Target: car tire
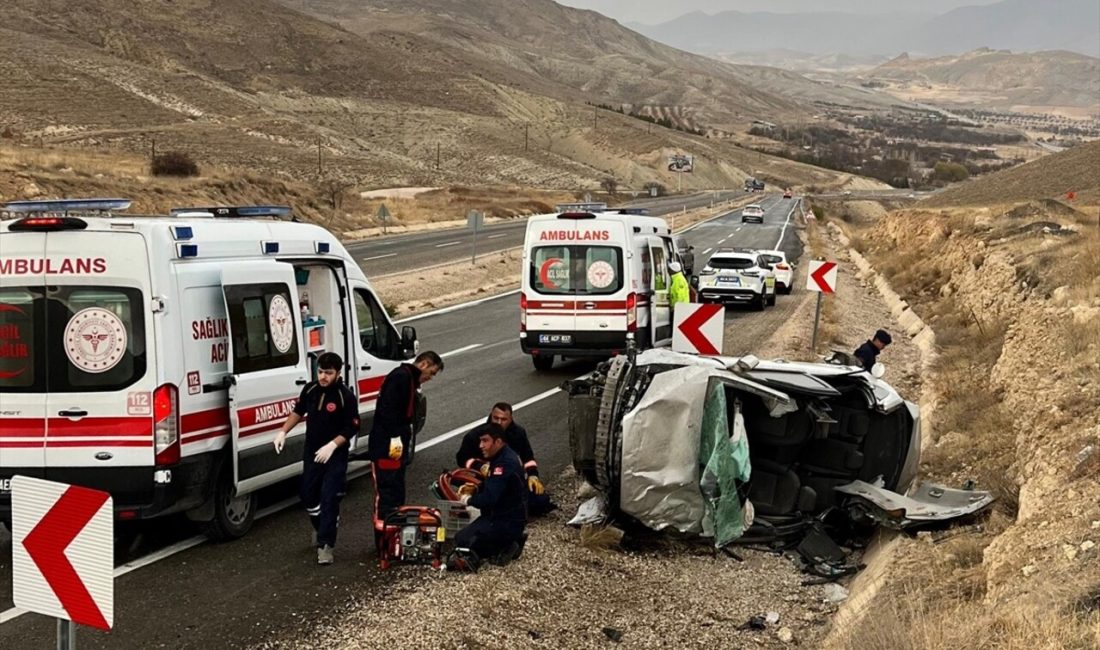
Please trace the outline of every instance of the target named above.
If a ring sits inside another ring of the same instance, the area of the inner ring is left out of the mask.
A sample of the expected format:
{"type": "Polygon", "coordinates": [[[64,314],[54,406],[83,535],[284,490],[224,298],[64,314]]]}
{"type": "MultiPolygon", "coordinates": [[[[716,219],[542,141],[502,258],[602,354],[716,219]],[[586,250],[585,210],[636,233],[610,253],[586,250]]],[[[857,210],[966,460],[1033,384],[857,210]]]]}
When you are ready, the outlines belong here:
{"type": "Polygon", "coordinates": [[[783,292],[784,295],[789,295],[793,292],[793,287],[788,285],[784,287],[783,292]]]}
{"type": "Polygon", "coordinates": [[[203,525],[203,532],[215,542],[228,541],[242,537],[250,530],[254,522],[257,502],[254,493],[239,497],[235,495],[231,459],[227,459],[222,463],[214,489],[214,518],[203,525]]]}
{"type": "Polygon", "coordinates": [[[554,362],[554,355],[532,355],[532,361],[536,370],[541,371],[548,371],[552,369],[554,362]]]}
{"type": "Polygon", "coordinates": [[[777,295],[774,291],[767,299],[769,307],[770,306],[774,306],[776,303],[777,295]]]}
{"type": "Polygon", "coordinates": [[[767,304],[767,299],[764,294],[760,294],[754,305],[757,312],[758,311],[765,311],[767,304]]]}

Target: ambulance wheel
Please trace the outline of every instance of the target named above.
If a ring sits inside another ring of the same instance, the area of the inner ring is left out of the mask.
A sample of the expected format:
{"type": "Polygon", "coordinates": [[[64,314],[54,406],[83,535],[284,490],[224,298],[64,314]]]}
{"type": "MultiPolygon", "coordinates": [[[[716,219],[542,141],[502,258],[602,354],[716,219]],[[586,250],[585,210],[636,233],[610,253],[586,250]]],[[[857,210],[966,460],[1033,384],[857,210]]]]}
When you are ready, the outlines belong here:
{"type": "Polygon", "coordinates": [[[242,537],[250,530],[254,522],[256,507],[255,494],[237,496],[233,484],[231,467],[223,466],[223,470],[219,474],[213,497],[214,501],[214,518],[204,524],[204,533],[214,541],[226,541],[242,537]]]}
{"type": "Polygon", "coordinates": [[[12,521],[10,515],[5,515],[2,517],[0,517],[0,523],[9,533],[12,532],[12,521]]]}
{"type": "Polygon", "coordinates": [[[533,355],[532,358],[533,364],[536,370],[541,371],[547,371],[552,369],[554,362],[554,355],[533,355]]]}

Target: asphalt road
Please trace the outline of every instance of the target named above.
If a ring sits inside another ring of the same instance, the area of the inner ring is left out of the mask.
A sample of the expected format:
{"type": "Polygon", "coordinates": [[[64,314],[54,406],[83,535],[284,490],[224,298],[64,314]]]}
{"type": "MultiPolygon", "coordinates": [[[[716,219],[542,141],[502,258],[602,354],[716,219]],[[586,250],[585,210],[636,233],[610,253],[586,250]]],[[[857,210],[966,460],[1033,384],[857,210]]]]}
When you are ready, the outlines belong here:
{"type": "MultiPolygon", "coordinates": [[[[260,519],[247,537],[224,545],[197,541],[189,524],[178,518],[145,522],[131,551],[123,553],[122,561],[156,560],[115,579],[115,628],[110,634],[82,628],[78,634],[80,648],[231,648],[252,646],[275,635],[295,634],[309,639],[312,631],[358,601],[368,600],[416,568],[393,569],[383,574],[377,568],[369,513],[373,496],[369,479],[352,480],[344,503],[335,566],[318,568],[309,538],[310,528],[299,507],[284,508],[260,519]],[[194,547],[170,554],[175,544],[194,547]]],[[[519,348],[517,297],[509,295],[459,309],[413,320],[425,348],[446,354],[446,370],[424,388],[429,400],[429,418],[408,476],[409,503],[430,503],[429,485],[440,472],[453,466],[458,434],[485,417],[491,404],[503,400],[517,405],[516,419],[527,427],[550,492],[561,488],[553,481],[569,463],[568,434],[564,418],[565,396],[555,388],[564,380],[593,370],[593,361],[560,361],[551,372],[537,372],[519,348]]],[[[764,224],[741,224],[738,210],[688,229],[684,235],[696,250],[699,269],[716,246],[773,247],[778,241],[794,260],[800,253],[794,215],[787,219],[797,202],[771,195],[760,197],[766,211],[764,224]]],[[[24,649],[53,647],[56,624],[50,619],[36,614],[18,615],[12,608],[11,539],[3,533],[0,546],[0,648],[24,649]]],[[[761,313],[731,309],[726,314],[761,341],[771,333],[774,320],[783,317],[783,305],[803,298],[798,288],[793,296],[778,296],[779,305],[761,313]]],[[[265,505],[285,500],[294,494],[293,481],[263,493],[265,505]]]]}
{"type": "MultiPolygon", "coordinates": [[[[470,258],[474,251],[474,237],[472,231],[462,228],[377,238],[346,244],[347,249],[369,277],[398,273],[428,266],[470,258]]],[[[663,215],[743,196],[743,191],[709,191],[685,196],[664,197],[630,202],[620,207],[646,207],[653,215],[663,215]]],[[[478,255],[522,246],[526,223],[526,219],[519,219],[511,222],[492,224],[479,231],[476,245],[478,255]]]]}

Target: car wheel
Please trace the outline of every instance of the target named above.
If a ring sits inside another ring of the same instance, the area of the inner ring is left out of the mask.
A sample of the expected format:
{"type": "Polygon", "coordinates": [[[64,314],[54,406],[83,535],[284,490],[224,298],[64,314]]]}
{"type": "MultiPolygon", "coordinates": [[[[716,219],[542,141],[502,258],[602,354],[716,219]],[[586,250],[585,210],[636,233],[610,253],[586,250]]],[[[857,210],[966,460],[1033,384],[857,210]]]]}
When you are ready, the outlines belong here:
{"type": "Polygon", "coordinates": [[[776,293],[773,292],[768,298],[768,305],[773,307],[776,303],[776,293]]]}
{"type": "Polygon", "coordinates": [[[793,287],[788,285],[789,286],[784,286],[783,291],[784,295],[789,295],[792,293],[793,287]]]}
{"type": "Polygon", "coordinates": [[[532,355],[533,364],[536,370],[541,371],[547,371],[552,369],[554,362],[554,355],[532,355]]]}
{"type": "Polygon", "coordinates": [[[255,494],[237,496],[233,481],[231,460],[227,458],[220,468],[214,491],[214,518],[204,524],[204,533],[214,541],[227,541],[241,537],[249,531],[254,522],[256,507],[255,494]]]}
{"type": "Polygon", "coordinates": [[[755,309],[758,311],[764,311],[767,305],[767,300],[764,294],[760,294],[758,298],[755,303],[755,309]]]}

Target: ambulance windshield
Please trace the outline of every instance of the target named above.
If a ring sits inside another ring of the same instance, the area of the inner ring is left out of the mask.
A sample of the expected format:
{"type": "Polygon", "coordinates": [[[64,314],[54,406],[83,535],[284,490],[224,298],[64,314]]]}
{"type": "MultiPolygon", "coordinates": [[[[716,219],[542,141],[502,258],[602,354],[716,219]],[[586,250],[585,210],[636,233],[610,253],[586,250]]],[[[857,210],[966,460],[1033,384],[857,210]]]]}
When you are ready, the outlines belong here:
{"type": "Polygon", "coordinates": [[[533,250],[529,270],[531,287],[539,293],[552,295],[579,294],[599,295],[616,293],[623,287],[622,258],[621,248],[609,246],[564,245],[538,247],[533,250]]]}

